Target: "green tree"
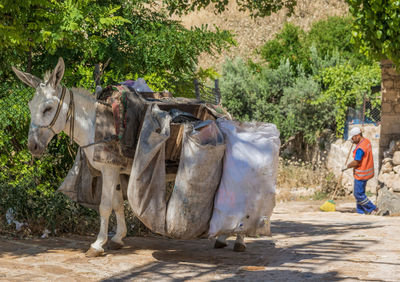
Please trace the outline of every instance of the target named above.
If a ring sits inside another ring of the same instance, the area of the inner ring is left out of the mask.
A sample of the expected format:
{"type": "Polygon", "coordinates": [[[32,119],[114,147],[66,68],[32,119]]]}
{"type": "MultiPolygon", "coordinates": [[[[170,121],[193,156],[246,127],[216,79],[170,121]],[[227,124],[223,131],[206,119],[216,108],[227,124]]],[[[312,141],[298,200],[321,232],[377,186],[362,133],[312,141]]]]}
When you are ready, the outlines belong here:
{"type": "Polygon", "coordinates": [[[342,59],[350,62],[354,66],[361,64],[372,64],[372,61],[368,60],[365,56],[359,53],[352,42],[352,30],[353,18],[349,16],[343,17],[334,16],[326,19],[315,22],[311,27],[310,31],[307,33],[305,45],[308,50],[313,45],[317,50],[319,56],[323,58],[332,56],[335,53],[339,53],[342,59]]]}
{"type": "MultiPolygon", "coordinates": [[[[66,83],[88,81],[91,73],[87,68],[92,68],[95,63],[104,62],[111,56],[112,60],[107,73],[109,82],[114,82],[123,78],[148,75],[166,76],[168,81],[193,79],[199,54],[218,52],[234,43],[230,32],[217,30],[213,32],[209,31],[207,26],[189,29],[185,29],[178,21],[169,20],[166,13],[179,14],[213,5],[216,13],[224,10],[229,1],[212,1],[198,0],[189,2],[181,0],[138,0],[132,1],[116,0],[85,0],[81,1],[27,0],[20,1],[0,0],[0,65],[0,77],[7,79],[10,75],[10,64],[25,66],[27,71],[40,75],[46,69],[52,68],[58,57],[63,56],[68,66],[74,66],[74,69],[66,73],[66,83]],[[185,77],[182,73],[191,74],[185,77]]],[[[292,13],[295,0],[283,1],[264,0],[258,1],[241,0],[236,2],[242,10],[250,11],[253,16],[264,16],[285,7],[292,13]]]]}
{"type": "Polygon", "coordinates": [[[400,64],[400,32],[399,28],[400,24],[400,1],[384,0],[346,0],[350,7],[350,11],[354,18],[353,30],[352,33],[354,41],[360,49],[360,51],[369,57],[378,60],[385,59],[389,59],[399,66],[400,64]]]}
{"type": "Polygon", "coordinates": [[[375,105],[380,104],[380,94],[372,94],[371,87],[380,84],[380,70],[379,65],[376,63],[370,66],[364,65],[354,67],[349,64],[344,64],[333,67],[326,68],[319,74],[319,78],[323,91],[321,97],[313,104],[329,104],[333,103],[335,105],[334,109],[335,113],[336,131],[338,137],[342,136],[344,128],[346,117],[348,107],[361,107],[364,95],[375,105]]]}
{"type": "Polygon", "coordinates": [[[308,75],[314,73],[312,60],[317,56],[328,62],[332,57],[343,61],[347,61],[354,66],[361,64],[372,64],[372,61],[367,59],[365,55],[359,53],[352,43],[352,35],[351,31],[353,19],[349,17],[329,17],[327,19],[315,22],[311,27],[310,31],[306,32],[299,27],[289,23],[285,24],[282,30],[271,40],[265,43],[260,49],[260,54],[265,61],[268,62],[271,68],[277,68],[282,60],[288,59],[293,69],[296,69],[298,65],[301,65],[308,75]]]}
{"type": "Polygon", "coordinates": [[[4,59],[9,55],[11,60],[0,60],[4,63],[8,64],[20,61],[27,63],[27,70],[31,72],[32,62],[32,57],[36,55],[39,50],[53,55],[59,47],[74,49],[86,48],[86,50],[91,50],[103,39],[99,35],[105,32],[111,27],[120,25],[129,22],[128,20],[115,14],[122,7],[117,4],[113,4],[114,1],[74,1],[30,0],[22,1],[0,0],[0,56],[4,59]]]}
{"type": "Polygon", "coordinates": [[[280,64],[282,60],[289,60],[291,66],[295,68],[298,64],[307,65],[308,55],[308,50],[304,48],[304,44],[306,33],[300,28],[290,23],[286,23],[283,28],[281,32],[276,35],[275,38],[265,43],[265,44],[260,50],[261,57],[266,60],[271,68],[277,68],[280,64]]]}
{"type": "MultiPolygon", "coordinates": [[[[260,0],[256,1],[250,0],[236,0],[236,3],[241,11],[249,11],[252,17],[263,17],[268,16],[272,13],[276,12],[283,8],[287,8],[289,16],[294,12],[294,8],[297,2],[296,0],[260,0]]],[[[191,1],[179,0],[163,0],[164,3],[171,14],[174,13],[180,14],[187,13],[191,11],[198,10],[213,5],[216,13],[219,13],[225,10],[227,5],[230,3],[226,0],[195,0],[191,1]]]]}
{"type": "Polygon", "coordinates": [[[46,70],[52,68],[59,56],[64,57],[68,67],[64,82],[70,85],[83,82],[80,86],[89,87],[94,64],[112,59],[107,71],[107,83],[119,82],[123,79],[146,75],[164,77],[168,81],[191,80],[195,74],[198,57],[203,52],[211,53],[219,52],[234,43],[232,35],[226,31],[217,30],[212,32],[205,26],[188,29],[184,28],[178,21],[168,20],[163,10],[157,11],[145,5],[146,1],[101,0],[91,1],[18,1],[0,0],[0,50],[1,64],[0,77],[15,80],[10,68],[10,64],[26,66],[26,70],[40,76],[46,70]]]}

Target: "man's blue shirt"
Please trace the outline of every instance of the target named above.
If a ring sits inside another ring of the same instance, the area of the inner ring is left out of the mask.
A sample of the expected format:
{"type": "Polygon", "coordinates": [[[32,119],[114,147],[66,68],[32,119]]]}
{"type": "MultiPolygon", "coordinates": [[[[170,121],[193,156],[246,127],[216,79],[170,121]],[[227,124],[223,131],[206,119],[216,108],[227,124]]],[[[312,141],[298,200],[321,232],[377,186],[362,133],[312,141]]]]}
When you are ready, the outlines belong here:
{"type": "Polygon", "coordinates": [[[361,161],[361,160],[364,155],[364,151],[360,148],[358,148],[356,152],[355,158],[353,158],[357,161],[361,161]]]}

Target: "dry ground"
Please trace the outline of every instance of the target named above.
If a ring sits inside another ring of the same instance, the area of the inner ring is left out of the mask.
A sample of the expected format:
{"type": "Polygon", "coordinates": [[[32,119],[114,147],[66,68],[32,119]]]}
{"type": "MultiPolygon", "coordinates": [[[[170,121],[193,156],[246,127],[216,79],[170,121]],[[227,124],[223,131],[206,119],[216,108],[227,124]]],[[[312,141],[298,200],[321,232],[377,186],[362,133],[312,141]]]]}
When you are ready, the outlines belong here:
{"type": "Polygon", "coordinates": [[[272,237],[247,239],[248,250],[244,253],[234,253],[230,248],[215,250],[209,240],[179,241],[152,237],[140,238],[129,237],[126,241],[126,246],[121,250],[108,252],[104,257],[88,259],[83,255],[93,238],[72,236],[60,238],[21,240],[0,238],[0,281],[28,281],[36,280],[79,281],[104,280],[108,281],[121,280],[144,281],[148,280],[171,281],[217,281],[221,280],[266,281],[400,281],[400,218],[392,217],[364,216],[350,212],[350,201],[338,205],[342,212],[323,213],[317,210],[321,202],[309,202],[293,201],[278,204],[272,218],[272,237]]]}

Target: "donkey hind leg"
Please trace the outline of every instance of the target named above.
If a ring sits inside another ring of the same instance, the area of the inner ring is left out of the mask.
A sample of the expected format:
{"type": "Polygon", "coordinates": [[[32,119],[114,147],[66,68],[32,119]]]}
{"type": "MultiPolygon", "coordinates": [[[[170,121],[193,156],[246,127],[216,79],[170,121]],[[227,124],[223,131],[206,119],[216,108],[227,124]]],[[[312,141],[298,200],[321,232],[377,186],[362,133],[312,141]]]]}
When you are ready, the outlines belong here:
{"type": "Polygon", "coordinates": [[[122,240],[126,235],[127,231],[124,212],[124,204],[122,190],[119,185],[118,185],[114,194],[112,202],[112,206],[116,216],[117,222],[117,227],[116,234],[113,236],[108,245],[109,249],[115,250],[119,249],[124,245],[122,240]]]}
{"type": "Polygon", "coordinates": [[[218,236],[215,242],[214,247],[214,248],[218,249],[219,248],[225,248],[227,245],[226,240],[228,236],[229,235],[222,235],[218,236]]]}
{"type": "Polygon", "coordinates": [[[234,246],[233,250],[237,252],[244,252],[246,250],[246,246],[244,240],[244,238],[245,236],[241,234],[237,234],[237,236],[234,246]]]}
{"type": "Polygon", "coordinates": [[[104,252],[103,245],[107,242],[109,217],[111,213],[112,209],[112,204],[114,192],[116,191],[116,187],[119,182],[119,169],[107,167],[102,168],[102,189],[101,202],[99,207],[100,219],[100,228],[96,242],[92,243],[90,249],[86,252],[86,256],[93,257],[101,255],[104,252]]]}

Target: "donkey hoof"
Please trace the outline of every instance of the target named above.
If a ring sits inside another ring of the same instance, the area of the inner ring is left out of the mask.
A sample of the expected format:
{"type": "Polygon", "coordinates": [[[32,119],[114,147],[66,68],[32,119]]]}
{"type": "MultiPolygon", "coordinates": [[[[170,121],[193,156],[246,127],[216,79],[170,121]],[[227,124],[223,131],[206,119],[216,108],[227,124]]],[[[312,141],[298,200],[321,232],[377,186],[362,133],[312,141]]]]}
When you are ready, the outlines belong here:
{"type": "Polygon", "coordinates": [[[214,246],[215,249],[224,248],[228,245],[227,244],[226,242],[223,242],[216,240],[214,246]]]}
{"type": "Polygon", "coordinates": [[[244,252],[246,249],[246,245],[241,243],[235,243],[234,246],[233,251],[238,252],[244,252]]]}
{"type": "Polygon", "coordinates": [[[123,244],[118,243],[111,240],[108,243],[108,249],[113,250],[118,250],[122,248],[123,246],[123,244]]]}
{"type": "Polygon", "coordinates": [[[104,251],[98,250],[91,247],[90,248],[85,254],[85,256],[89,258],[102,256],[104,253],[104,251]]]}

